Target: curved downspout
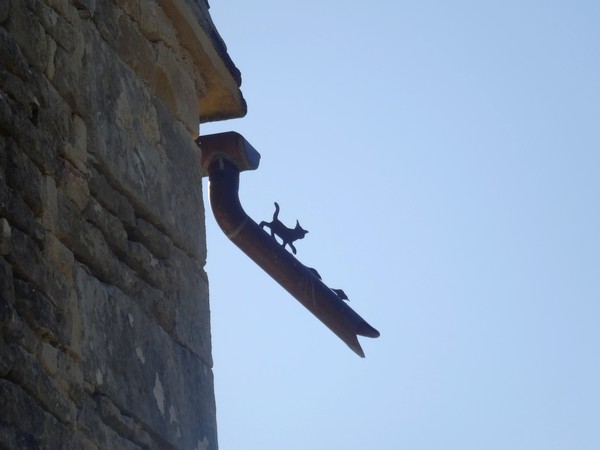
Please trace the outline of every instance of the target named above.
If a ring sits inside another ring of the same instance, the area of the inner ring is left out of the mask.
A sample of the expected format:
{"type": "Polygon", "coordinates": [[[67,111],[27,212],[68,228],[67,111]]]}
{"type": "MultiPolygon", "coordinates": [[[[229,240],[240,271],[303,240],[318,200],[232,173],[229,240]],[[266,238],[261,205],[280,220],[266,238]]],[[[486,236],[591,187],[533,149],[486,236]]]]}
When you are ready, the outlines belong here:
{"type": "Polygon", "coordinates": [[[365,356],[357,338],[358,335],[375,338],[381,335],[341,299],[311,271],[286,250],[245,213],[238,196],[240,170],[257,169],[260,155],[247,142],[240,134],[230,132],[200,137],[202,152],[203,166],[209,177],[209,194],[211,206],[216,220],[226,236],[351,348],[356,353],[361,357],[365,356]]]}

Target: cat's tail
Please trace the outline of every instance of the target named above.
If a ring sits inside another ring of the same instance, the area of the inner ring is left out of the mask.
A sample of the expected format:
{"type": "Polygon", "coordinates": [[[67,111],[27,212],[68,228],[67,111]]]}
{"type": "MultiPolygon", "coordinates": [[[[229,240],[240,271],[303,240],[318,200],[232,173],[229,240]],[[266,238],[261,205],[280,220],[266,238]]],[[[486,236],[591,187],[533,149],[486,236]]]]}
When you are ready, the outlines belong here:
{"type": "Polygon", "coordinates": [[[273,215],[273,220],[277,220],[278,219],[278,215],[280,210],[279,206],[277,202],[274,202],[275,207],[275,211],[273,215]]]}

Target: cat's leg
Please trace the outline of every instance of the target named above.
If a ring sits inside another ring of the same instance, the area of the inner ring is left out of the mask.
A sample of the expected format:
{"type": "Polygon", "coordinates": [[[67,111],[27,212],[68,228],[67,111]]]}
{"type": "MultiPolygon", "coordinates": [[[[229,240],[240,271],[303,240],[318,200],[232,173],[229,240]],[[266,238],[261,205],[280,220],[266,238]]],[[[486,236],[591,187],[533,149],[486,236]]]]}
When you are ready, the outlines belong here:
{"type": "Polygon", "coordinates": [[[292,243],[289,243],[289,245],[294,255],[295,253],[296,255],[296,249],[292,243]]]}

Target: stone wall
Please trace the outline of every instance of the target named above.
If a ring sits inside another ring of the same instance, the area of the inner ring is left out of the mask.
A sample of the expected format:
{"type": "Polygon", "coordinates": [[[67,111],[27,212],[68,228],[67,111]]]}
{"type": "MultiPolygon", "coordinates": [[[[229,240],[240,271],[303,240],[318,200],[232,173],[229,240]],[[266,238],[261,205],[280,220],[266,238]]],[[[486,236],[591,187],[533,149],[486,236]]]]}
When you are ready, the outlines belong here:
{"type": "Polygon", "coordinates": [[[189,52],[200,43],[189,38],[190,24],[178,25],[172,16],[186,12],[184,0],[1,0],[0,5],[0,401],[0,448],[121,449],[150,448],[217,449],[207,281],[203,267],[206,255],[199,150],[194,143],[203,102],[215,91],[223,98],[228,89],[233,92],[226,110],[219,112],[218,101],[212,101],[209,117],[243,115],[243,100],[228,78],[221,87],[214,74],[224,74],[221,66],[207,76],[209,64],[189,52]]]}

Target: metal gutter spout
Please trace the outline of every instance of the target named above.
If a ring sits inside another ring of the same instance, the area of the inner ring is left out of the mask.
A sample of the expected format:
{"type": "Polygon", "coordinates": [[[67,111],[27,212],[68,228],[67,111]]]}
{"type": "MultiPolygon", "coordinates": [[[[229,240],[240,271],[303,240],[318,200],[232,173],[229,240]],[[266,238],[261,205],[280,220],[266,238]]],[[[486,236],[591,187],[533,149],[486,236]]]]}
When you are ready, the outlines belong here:
{"type": "Polygon", "coordinates": [[[209,194],[211,207],[217,222],[228,238],[322,322],[357,354],[361,357],[365,356],[356,336],[362,336],[374,338],[379,337],[380,333],[370,325],[341,299],[333,290],[325,285],[316,275],[314,269],[310,269],[300,262],[246,214],[240,203],[238,193],[240,172],[246,170],[254,170],[259,166],[260,155],[239,133],[227,132],[199,137],[196,142],[200,145],[202,152],[202,164],[204,175],[209,175],[209,194]]]}

